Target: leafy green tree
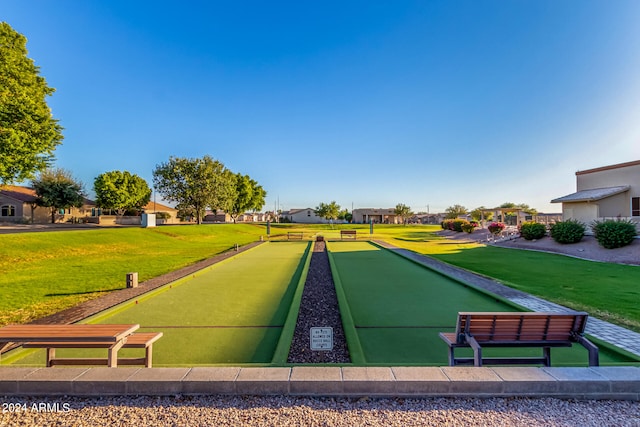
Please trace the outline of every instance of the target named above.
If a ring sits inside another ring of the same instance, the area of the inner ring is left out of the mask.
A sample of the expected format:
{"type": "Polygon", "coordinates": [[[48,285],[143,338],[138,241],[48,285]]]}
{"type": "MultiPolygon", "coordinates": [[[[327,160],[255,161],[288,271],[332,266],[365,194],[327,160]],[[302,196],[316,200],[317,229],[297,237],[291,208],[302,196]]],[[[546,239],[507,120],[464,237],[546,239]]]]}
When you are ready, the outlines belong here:
{"type": "Polygon", "coordinates": [[[153,172],[154,178],[154,185],[158,193],[166,200],[174,202],[179,206],[182,212],[189,212],[196,217],[196,223],[201,224],[206,208],[229,210],[233,201],[234,192],[233,175],[222,163],[207,155],[202,158],[189,159],[185,158],[171,157],[168,162],[157,165],[153,172]]]}
{"type": "Polygon", "coordinates": [[[407,219],[413,215],[413,213],[410,207],[404,204],[400,203],[398,204],[397,204],[394,210],[395,215],[399,216],[402,220],[402,223],[406,225],[407,219]]]}
{"type": "Polygon", "coordinates": [[[337,219],[340,213],[340,206],[334,201],[327,204],[321,203],[315,208],[316,214],[320,217],[330,221],[337,219]]]}
{"type": "Polygon", "coordinates": [[[346,209],[341,210],[338,215],[338,219],[340,219],[349,222],[347,223],[351,223],[353,218],[352,214],[349,210],[345,208],[346,209]]]}
{"type": "Polygon", "coordinates": [[[55,90],[47,85],[46,81],[39,73],[39,68],[35,65],[33,60],[27,57],[26,38],[14,30],[5,22],[0,22],[0,184],[4,184],[33,178],[37,172],[45,171],[52,161],[55,148],[63,141],[62,128],[53,117],[46,101],[46,97],[52,95],[55,90]]]}
{"type": "Polygon", "coordinates": [[[84,194],[82,182],[77,181],[72,177],[71,173],[63,169],[47,169],[39,174],[37,178],[32,181],[32,186],[36,194],[36,205],[50,208],[51,218],[51,223],[55,223],[55,216],[57,211],[61,209],[67,209],[73,207],[81,207],[84,202],[84,194]]]}
{"type": "Polygon", "coordinates": [[[467,210],[464,206],[456,204],[447,208],[445,211],[446,215],[444,216],[449,219],[454,219],[467,214],[467,210]]]}
{"type": "Polygon", "coordinates": [[[247,175],[243,175],[239,173],[234,175],[234,184],[235,188],[234,195],[234,200],[228,212],[235,223],[239,215],[250,210],[260,210],[265,204],[266,191],[254,180],[247,175]]]}
{"type": "Polygon", "coordinates": [[[94,183],[94,190],[96,194],[96,202],[99,207],[106,209],[111,209],[116,211],[118,215],[124,215],[126,210],[134,210],[139,211],[150,201],[151,191],[146,181],[140,177],[127,171],[110,171],[102,174],[95,178],[94,183]]]}
{"type": "Polygon", "coordinates": [[[501,208],[515,208],[520,209],[524,212],[531,215],[536,215],[538,211],[534,208],[529,207],[529,205],[523,203],[517,204],[510,202],[506,202],[499,206],[501,208]]]}

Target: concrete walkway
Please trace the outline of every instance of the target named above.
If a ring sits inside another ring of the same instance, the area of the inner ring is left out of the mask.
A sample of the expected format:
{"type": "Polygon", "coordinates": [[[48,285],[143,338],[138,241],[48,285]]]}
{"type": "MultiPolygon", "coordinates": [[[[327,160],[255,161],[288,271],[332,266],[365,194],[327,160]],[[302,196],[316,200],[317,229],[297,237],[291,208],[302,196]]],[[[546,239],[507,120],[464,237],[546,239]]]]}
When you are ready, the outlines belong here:
{"type": "MultiPolygon", "coordinates": [[[[395,252],[403,256],[469,285],[483,289],[533,311],[564,313],[574,311],[568,308],[508,287],[494,280],[469,271],[440,261],[428,256],[418,254],[409,250],[399,248],[383,241],[374,241],[379,245],[395,252]]],[[[599,319],[589,315],[588,323],[586,329],[587,334],[610,344],[621,348],[635,355],[640,356],[640,334],[599,319]]]]}

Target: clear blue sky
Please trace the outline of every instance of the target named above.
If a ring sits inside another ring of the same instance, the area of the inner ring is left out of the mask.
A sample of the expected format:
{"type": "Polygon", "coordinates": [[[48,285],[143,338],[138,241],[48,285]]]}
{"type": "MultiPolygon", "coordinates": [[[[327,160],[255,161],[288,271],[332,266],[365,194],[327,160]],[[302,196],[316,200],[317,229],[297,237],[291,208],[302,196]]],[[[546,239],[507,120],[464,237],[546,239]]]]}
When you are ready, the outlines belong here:
{"type": "Polygon", "coordinates": [[[403,202],[417,211],[439,212],[454,204],[493,207],[505,202],[524,203],[548,213],[562,209],[548,201],[575,191],[575,171],[640,159],[640,2],[635,0],[409,1],[290,1],[0,0],[0,18],[28,38],[27,48],[49,84],[58,91],[47,101],[63,127],[65,139],[56,152],[56,166],[70,170],[90,191],[97,174],[112,170],[128,170],[152,182],[152,170],[171,156],[195,158],[209,154],[234,171],[250,175],[268,191],[266,209],[272,209],[277,199],[282,209],[313,207],[334,200],[344,207],[391,207],[403,202]]]}

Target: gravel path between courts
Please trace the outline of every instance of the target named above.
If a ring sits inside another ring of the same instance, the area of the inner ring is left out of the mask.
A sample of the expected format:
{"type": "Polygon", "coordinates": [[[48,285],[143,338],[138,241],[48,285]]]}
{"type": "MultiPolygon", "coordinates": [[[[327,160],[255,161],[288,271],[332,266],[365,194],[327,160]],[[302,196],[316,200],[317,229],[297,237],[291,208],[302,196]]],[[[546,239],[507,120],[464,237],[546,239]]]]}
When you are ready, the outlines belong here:
{"type": "Polygon", "coordinates": [[[281,397],[174,396],[170,397],[142,397],[132,398],[116,397],[89,399],[68,398],[11,400],[24,405],[20,412],[3,411],[0,417],[0,426],[119,426],[123,425],[154,426],[402,426],[582,426],[640,426],[640,403],[627,401],[575,401],[552,399],[517,399],[513,398],[469,399],[432,398],[426,399],[372,399],[281,397]],[[53,412],[58,407],[60,412],[53,412]]]}

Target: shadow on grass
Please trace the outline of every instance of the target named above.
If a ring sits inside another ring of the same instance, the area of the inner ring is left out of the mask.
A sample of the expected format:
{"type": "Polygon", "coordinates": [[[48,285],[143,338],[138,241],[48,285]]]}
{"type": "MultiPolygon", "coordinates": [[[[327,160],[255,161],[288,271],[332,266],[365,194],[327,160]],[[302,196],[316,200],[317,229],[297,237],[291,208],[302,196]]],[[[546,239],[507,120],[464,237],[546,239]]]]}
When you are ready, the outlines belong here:
{"type": "Polygon", "coordinates": [[[82,295],[103,294],[110,293],[117,290],[121,290],[118,288],[116,289],[101,290],[91,291],[82,292],[64,293],[53,293],[45,294],[46,297],[67,296],[80,295],[82,295]]]}

